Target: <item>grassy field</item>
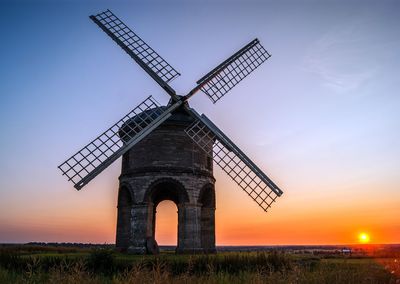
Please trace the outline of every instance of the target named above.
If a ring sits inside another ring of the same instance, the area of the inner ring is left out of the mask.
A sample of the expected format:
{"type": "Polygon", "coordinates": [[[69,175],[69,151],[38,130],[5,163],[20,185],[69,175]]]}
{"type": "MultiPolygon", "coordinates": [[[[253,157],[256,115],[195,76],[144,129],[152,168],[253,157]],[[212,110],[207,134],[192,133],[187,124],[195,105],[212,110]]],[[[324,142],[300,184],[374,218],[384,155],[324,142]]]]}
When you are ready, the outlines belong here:
{"type": "Polygon", "coordinates": [[[109,248],[45,247],[20,245],[0,247],[0,283],[400,283],[400,255],[393,254],[387,255],[380,255],[379,259],[366,255],[358,255],[346,256],[328,254],[320,255],[283,252],[274,250],[266,252],[226,252],[213,255],[176,255],[172,253],[164,252],[157,256],[147,256],[127,255],[115,252],[109,248]]]}

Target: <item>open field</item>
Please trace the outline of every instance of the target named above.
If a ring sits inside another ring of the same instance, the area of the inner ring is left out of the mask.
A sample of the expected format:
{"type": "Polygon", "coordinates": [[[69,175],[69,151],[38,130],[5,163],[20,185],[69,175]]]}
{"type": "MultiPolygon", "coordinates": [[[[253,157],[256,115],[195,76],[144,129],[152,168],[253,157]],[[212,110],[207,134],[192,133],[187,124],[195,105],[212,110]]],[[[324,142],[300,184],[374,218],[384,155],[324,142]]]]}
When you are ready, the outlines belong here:
{"type": "Polygon", "coordinates": [[[351,253],[329,247],[319,248],[303,247],[295,249],[290,247],[269,248],[258,252],[256,248],[246,250],[238,248],[224,249],[216,255],[176,255],[167,249],[157,256],[142,256],[121,254],[113,251],[111,246],[70,246],[8,245],[0,247],[0,283],[400,283],[400,252],[396,249],[374,249],[363,250],[359,248],[352,248],[351,253]]]}

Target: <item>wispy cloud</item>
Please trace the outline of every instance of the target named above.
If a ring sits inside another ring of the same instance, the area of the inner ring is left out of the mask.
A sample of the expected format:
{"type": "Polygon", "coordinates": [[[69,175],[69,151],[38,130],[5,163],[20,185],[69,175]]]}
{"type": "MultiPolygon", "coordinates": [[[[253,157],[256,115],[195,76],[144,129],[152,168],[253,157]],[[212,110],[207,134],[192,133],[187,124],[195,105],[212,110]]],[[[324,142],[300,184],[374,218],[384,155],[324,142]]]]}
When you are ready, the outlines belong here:
{"type": "Polygon", "coordinates": [[[377,45],[377,39],[375,35],[368,27],[374,24],[363,20],[350,20],[333,27],[333,28],[324,34],[315,42],[310,47],[304,59],[303,64],[304,69],[319,76],[323,80],[322,84],[329,87],[338,92],[346,92],[358,89],[375,76],[380,68],[380,64],[377,58],[379,48],[377,45]]]}

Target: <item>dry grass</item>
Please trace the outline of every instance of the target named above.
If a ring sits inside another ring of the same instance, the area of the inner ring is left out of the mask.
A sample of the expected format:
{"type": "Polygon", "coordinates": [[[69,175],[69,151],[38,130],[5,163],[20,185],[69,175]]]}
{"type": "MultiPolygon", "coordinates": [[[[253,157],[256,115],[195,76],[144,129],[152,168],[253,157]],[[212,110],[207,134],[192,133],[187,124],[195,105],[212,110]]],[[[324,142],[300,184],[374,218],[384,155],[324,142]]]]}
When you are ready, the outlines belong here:
{"type": "Polygon", "coordinates": [[[186,283],[292,283],[386,283],[400,284],[400,264],[397,258],[373,259],[369,258],[356,259],[348,258],[322,259],[310,256],[304,256],[300,257],[282,253],[255,252],[251,253],[227,253],[208,256],[207,255],[187,256],[163,255],[156,257],[140,257],[120,255],[107,251],[94,251],[87,256],[78,255],[74,258],[60,256],[57,258],[35,254],[31,256],[0,252],[0,283],[55,283],[59,284],[76,283],[186,283]]]}

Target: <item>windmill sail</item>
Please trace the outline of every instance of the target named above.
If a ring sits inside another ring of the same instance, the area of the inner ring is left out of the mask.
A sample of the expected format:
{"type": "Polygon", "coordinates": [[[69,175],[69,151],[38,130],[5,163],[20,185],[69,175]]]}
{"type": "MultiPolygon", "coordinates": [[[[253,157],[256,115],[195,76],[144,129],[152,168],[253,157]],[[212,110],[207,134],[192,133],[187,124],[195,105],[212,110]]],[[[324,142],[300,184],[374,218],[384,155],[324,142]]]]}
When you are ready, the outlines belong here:
{"type": "Polygon", "coordinates": [[[187,128],[186,132],[193,141],[199,145],[202,149],[206,151],[212,147],[214,153],[206,153],[212,155],[215,162],[266,212],[273,202],[283,193],[274,182],[267,177],[231,140],[208,119],[204,114],[200,116],[192,110],[197,118],[194,123],[187,128]]]}
{"type": "Polygon", "coordinates": [[[170,116],[172,111],[183,103],[178,102],[166,108],[159,107],[158,103],[150,96],[107,130],[68,159],[58,167],[67,178],[74,183],[74,187],[79,190],[91,180],[132,147],[146,136],[153,130],[170,116]]]}
{"type": "Polygon", "coordinates": [[[196,82],[199,85],[190,92],[193,93],[199,89],[202,91],[215,103],[220,99],[236,85],[264,62],[271,56],[260,43],[258,39],[255,39],[248,44],[196,82]]]}
{"type": "Polygon", "coordinates": [[[96,14],[89,17],[105,32],[124,50],[164,89],[172,96],[174,96],[175,92],[167,83],[180,76],[180,73],[168,63],[155,51],[148,45],[116,16],[109,10],[96,14]]]}

